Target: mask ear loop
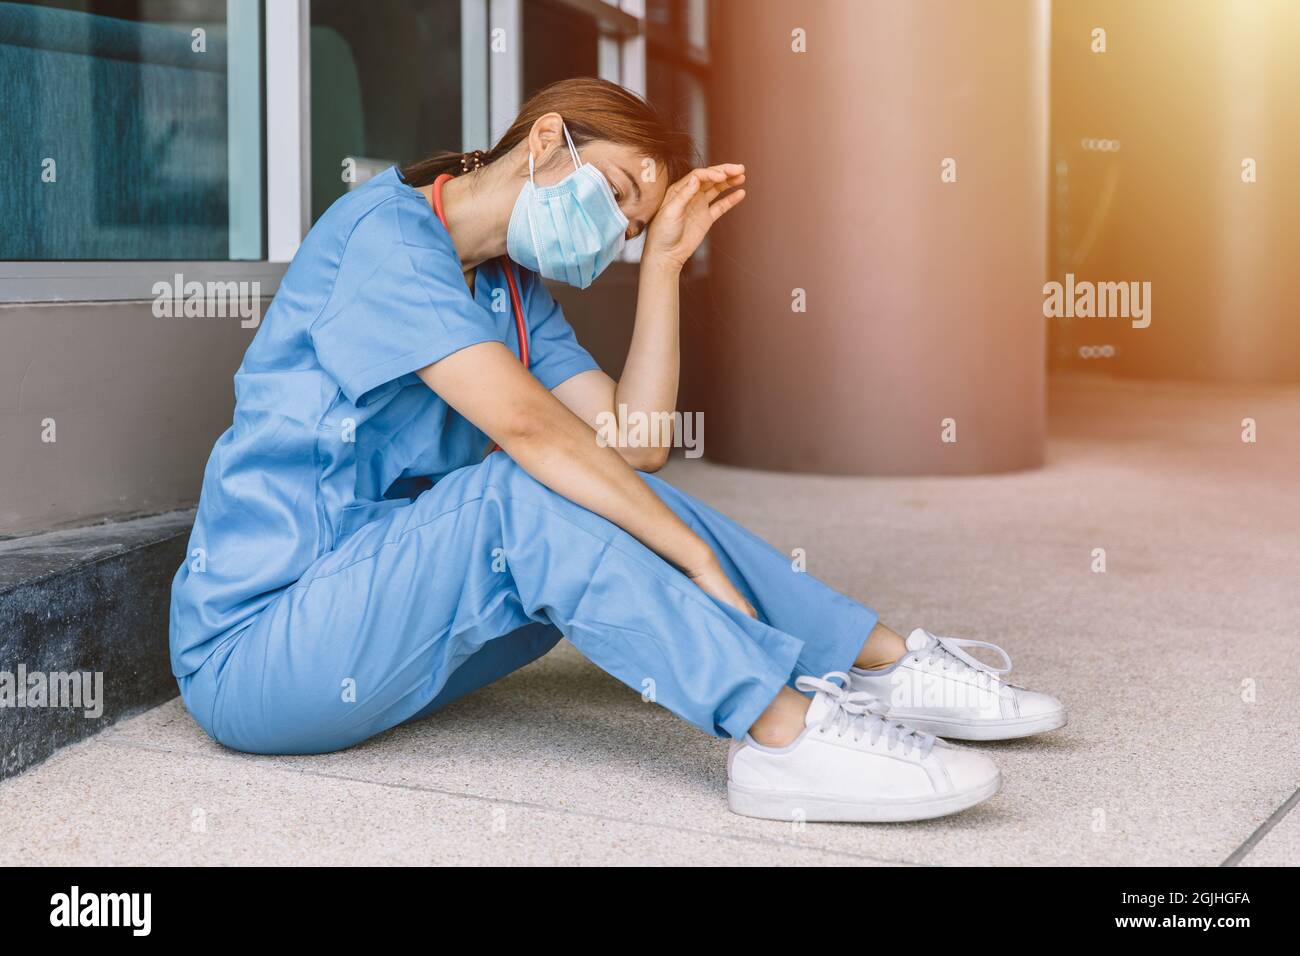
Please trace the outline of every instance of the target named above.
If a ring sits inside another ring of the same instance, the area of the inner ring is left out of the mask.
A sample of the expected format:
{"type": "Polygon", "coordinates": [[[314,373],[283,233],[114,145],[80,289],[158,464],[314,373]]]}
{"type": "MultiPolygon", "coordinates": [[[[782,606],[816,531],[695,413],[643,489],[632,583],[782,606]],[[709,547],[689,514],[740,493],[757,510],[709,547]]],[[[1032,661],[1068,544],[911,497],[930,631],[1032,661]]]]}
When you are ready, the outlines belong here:
{"type": "MultiPolygon", "coordinates": [[[[562,122],[562,128],[570,154],[576,168],[580,168],[583,164],[566,125],[562,122]]],[[[535,178],[535,159],[530,149],[528,163],[530,182],[536,189],[535,178]]]]}
{"type": "Polygon", "coordinates": [[[571,156],[576,168],[580,168],[582,164],[577,150],[570,135],[566,124],[562,122],[562,127],[564,134],[571,156]]]}

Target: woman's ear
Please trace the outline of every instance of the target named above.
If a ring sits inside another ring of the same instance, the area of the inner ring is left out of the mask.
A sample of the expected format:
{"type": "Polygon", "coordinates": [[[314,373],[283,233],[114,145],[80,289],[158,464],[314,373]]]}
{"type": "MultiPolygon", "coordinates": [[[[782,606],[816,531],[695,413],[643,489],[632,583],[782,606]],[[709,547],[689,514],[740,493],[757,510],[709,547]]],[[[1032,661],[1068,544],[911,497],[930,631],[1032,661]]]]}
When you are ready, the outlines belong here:
{"type": "Polygon", "coordinates": [[[555,155],[555,151],[563,139],[563,121],[560,113],[550,112],[538,118],[532,126],[527,139],[529,152],[533,157],[536,168],[541,168],[555,155]]]}

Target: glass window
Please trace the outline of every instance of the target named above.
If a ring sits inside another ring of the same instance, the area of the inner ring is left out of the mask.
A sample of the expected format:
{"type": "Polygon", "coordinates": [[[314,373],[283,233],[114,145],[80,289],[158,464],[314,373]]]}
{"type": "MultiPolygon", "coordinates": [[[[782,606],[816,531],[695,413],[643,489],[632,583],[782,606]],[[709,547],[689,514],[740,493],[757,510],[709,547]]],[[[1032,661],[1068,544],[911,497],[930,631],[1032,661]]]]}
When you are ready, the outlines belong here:
{"type": "Polygon", "coordinates": [[[646,13],[648,44],[646,75],[646,97],[683,129],[691,133],[702,155],[707,156],[707,122],[705,82],[708,64],[707,4],[702,0],[649,0],[646,13]]]}
{"type": "Polygon", "coordinates": [[[7,173],[0,195],[0,260],[199,260],[262,259],[264,250],[261,2],[257,0],[43,0],[39,2],[0,3],[0,89],[5,97],[0,125],[0,165],[7,173]]]}
{"type": "Polygon", "coordinates": [[[313,221],[346,191],[393,164],[401,165],[442,150],[462,149],[462,115],[461,0],[385,0],[363,4],[352,0],[311,0],[311,169],[313,221]]]}
{"type": "Polygon", "coordinates": [[[693,47],[700,50],[708,50],[708,40],[707,0],[687,0],[684,14],[686,38],[688,43],[693,47]]]}
{"type": "MultiPolygon", "coordinates": [[[[646,97],[676,126],[691,134],[701,161],[708,163],[712,159],[707,139],[708,121],[706,83],[709,59],[707,5],[703,0],[648,0],[646,13],[647,45],[646,72],[646,97]]],[[[707,271],[709,256],[709,241],[707,237],[692,259],[690,268],[698,274],[707,271]]]]}
{"type": "Polygon", "coordinates": [[[599,75],[598,52],[599,29],[596,20],[562,3],[551,0],[531,0],[523,4],[523,31],[525,39],[523,61],[523,95],[525,99],[552,82],[572,77],[599,75]]]}
{"type": "Polygon", "coordinates": [[[706,96],[703,81],[696,71],[687,69],[668,59],[652,56],[647,61],[647,81],[646,98],[678,128],[690,133],[701,157],[708,157],[707,138],[706,96]]]}
{"type": "Polygon", "coordinates": [[[675,48],[676,55],[697,57],[707,54],[708,43],[708,0],[647,0],[645,19],[649,30],[659,39],[675,48]]]}

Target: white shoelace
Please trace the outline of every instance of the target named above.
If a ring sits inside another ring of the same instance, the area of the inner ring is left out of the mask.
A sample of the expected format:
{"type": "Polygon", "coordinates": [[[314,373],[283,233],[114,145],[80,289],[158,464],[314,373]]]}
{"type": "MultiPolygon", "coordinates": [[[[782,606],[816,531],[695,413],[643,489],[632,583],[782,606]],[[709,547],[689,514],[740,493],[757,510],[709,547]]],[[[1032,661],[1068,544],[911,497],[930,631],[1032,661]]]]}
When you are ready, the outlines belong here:
{"type": "Polygon", "coordinates": [[[860,741],[865,734],[873,746],[884,735],[889,749],[901,745],[906,755],[915,747],[922,758],[929,754],[935,743],[934,737],[890,720],[873,711],[873,707],[878,705],[877,699],[866,692],[852,692],[848,690],[849,676],[842,672],[830,672],[820,679],[802,675],[796,679],[796,688],[808,692],[823,692],[829,699],[829,709],[818,725],[820,731],[834,731],[841,737],[848,731],[854,741],[860,741]]]}
{"type": "Polygon", "coordinates": [[[925,631],[931,642],[922,649],[911,652],[912,657],[932,663],[939,662],[943,670],[948,670],[950,665],[955,665],[959,670],[968,669],[975,672],[981,687],[1000,682],[1002,677],[1012,670],[1012,660],[1004,649],[992,643],[974,640],[938,636],[925,631]],[[984,663],[964,651],[965,647],[982,647],[995,652],[1005,661],[1005,667],[996,668],[984,663]]]}

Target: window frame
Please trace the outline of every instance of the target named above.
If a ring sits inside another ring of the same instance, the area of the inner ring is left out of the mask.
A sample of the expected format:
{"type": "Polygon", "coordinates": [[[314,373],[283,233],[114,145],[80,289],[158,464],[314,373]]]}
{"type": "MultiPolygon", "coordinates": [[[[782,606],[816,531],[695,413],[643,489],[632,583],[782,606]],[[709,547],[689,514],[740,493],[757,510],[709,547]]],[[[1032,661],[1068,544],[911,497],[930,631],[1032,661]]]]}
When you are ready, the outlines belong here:
{"type": "MultiPolygon", "coordinates": [[[[158,279],[182,272],[187,280],[259,282],[262,296],[272,295],[311,225],[310,0],[267,0],[262,5],[263,112],[264,260],[152,260],[0,261],[0,305],[152,301],[158,279]]],[[[462,31],[462,135],[465,149],[485,148],[509,126],[522,103],[523,48],[521,0],[460,0],[462,31]],[[505,29],[506,49],[502,55],[490,52],[493,30],[505,29]]],[[[644,96],[646,89],[646,25],[644,0],[556,0],[596,20],[600,33],[599,74],[644,96]]],[[[625,251],[626,260],[639,261],[639,242],[625,251]]]]}
{"type": "MultiPolygon", "coordinates": [[[[274,164],[272,158],[272,106],[287,92],[282,88],[273,96],[272,81],[300,86],[303,79],[286,76],[290,66],[264,54],[276,37],[278,43],[307,22],[308,0],[283,0],[262,4],[261,65],[264,74],[263,105],[264,199],[260,209],[264,219],[266,259],[200,259],[16,260],[0,262],[0,304],[21,304],[98,302],[152,302],[154,282],[181,272],[186,280],[259,282],[261,295],[273,294],[290,262],[271,256],[273,235],[282,235],[285,224],[275,218],[285,216],[291,204],[282,203],[278,208],[272,189],[274,164]]],[[[289,58],[292,70],[303,70],[302,43],[293,44],[289,58]]],[[[285,144],[277,142],[276,160],[281,164],[292,158],[283,151],[285,144]]],[[[302,175],[302,170],[288,170],[290,183],[302,175]]],[[[282,180],[286,170],[277,170],[282,180]]],[[[273,116],[282,116],[282,103],[281,108],[273,116]]],[[[308,110],[304,120],[312,120],[308,110]]]]}

